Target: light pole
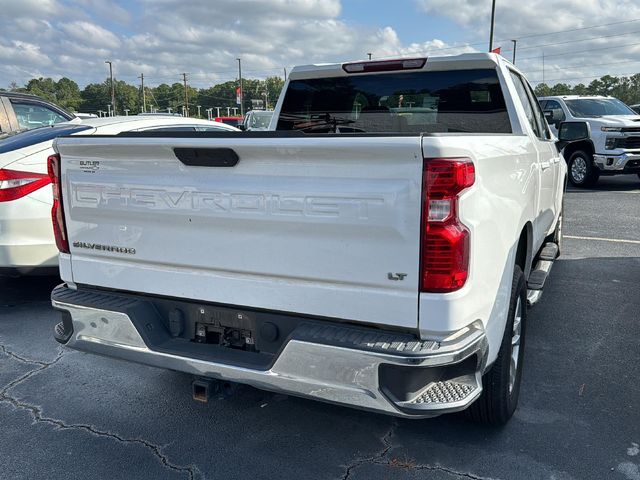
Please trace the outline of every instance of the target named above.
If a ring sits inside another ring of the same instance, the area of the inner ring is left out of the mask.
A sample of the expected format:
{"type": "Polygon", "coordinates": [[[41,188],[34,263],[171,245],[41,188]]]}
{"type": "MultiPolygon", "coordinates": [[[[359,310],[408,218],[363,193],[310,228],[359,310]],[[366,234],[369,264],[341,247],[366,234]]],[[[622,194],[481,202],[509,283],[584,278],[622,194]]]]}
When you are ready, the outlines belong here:
{"type": "Polygon", "coordinates": [[[369,61],[370,59],[371,61],[372,55],[372,53],[367,53],[369,61]]]}
{"type": "Polygon", "coordinates": [[[129,111],[131,110],[128,109],[123,110],[125,111],[125,116],[128,116],[129,111]]]}
{"type": "Polygon", "coordinates": [[[227,116],[230,116],[230,107],[226,107],[227,109],[227,116]]]}
{"type": "Polygon", "coordinates": [[[492,7],[491,20],[490,31],[489,50],[490,53],[493,49],[493,40],[494,32],[495,14],[495,10],[496,0],[492,0],[492,7]]]}
{"type": "Polygon", "coordinates": [[[110,79],[111,93],[111,103],[113,107],[113,113],[115,116],[116,112],[115,93],[115,92],[113,76],[112,63],[112,61],[105,61],[106,64],[109,64],[110,79]]]}
{"type": "Polygon", "coordinates": [[[220,117],[220,108],[222,107],[215,107],[217,111],[216,117],[220,117]]]}
{"type": "Polygon", "coordinates": [[[517,40],[513,39],[514,40],[511,40],[513,44],[513,55],[512,62],[515,66],[516,60],[516,52],[517,40]]]}
{"type": "Polygon", "coordinates": [[[243,85],[241,69],[241,59],[237,57],[239,74],[240,92],[240,115],[243,116],[243,85]]]}
{"type": "Polygon", "coordinates": [[[108,116],[111,117],[112,115],[111,104],[109,104],[107,105],[108,109],[108,116]]]}
{"type": "Polygon", "coordinates": [[[201,115],[201,105],[197,105],[197,113],[199,119],[201,115]]]}

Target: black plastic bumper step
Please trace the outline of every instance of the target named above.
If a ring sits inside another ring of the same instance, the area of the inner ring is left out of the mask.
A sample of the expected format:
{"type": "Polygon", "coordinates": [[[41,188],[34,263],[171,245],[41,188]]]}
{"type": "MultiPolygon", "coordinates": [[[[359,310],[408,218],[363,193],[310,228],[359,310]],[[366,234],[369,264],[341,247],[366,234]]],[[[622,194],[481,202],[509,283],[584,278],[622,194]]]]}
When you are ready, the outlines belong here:
{"type": "Polygon", "coordinates": [[[540,253],[539,258],[541,260],[550,261],[554,261],[558,257],[559,249],[557,244],[550,242],[546,243],[540,253]]]}

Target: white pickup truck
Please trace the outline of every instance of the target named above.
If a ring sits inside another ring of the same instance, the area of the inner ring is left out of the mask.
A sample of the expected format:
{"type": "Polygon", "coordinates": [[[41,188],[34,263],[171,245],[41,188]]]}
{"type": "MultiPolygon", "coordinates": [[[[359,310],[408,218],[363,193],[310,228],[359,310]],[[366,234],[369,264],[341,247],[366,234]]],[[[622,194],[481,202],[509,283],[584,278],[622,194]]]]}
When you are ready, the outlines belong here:
{"type": "Polygon", "coordinates": [[[606,176],[624,174],[637,174],[640,178],[640,116],[627,105],[614,97],[565,95],[542,97],[538,99],[552,130],[557,134],[557,126],[563,121],[584,121],[590,125],[590,137],[580,142],[573,142],[562,152],[568,164],[568,181],[579,187],[588,187],[596,183],[600,176],[606,176]]]}
{"type": "MultiPolygon", "coordinates": [[[[467,408],[473,420],[494,424],[507,422],[516,408],[520,387],[528,305],[538,300],[560,243],[566,167],[530,86],[516,68],[495,54],[468,54],[455,57],[405,59],[302,66],[292,70],[276,108],[270,131],[226,134],[171,132],[59,138],[48,164],[56,198],[53,213],[63,283],[52,292],[53,306],[63,314],[54,338],[72,348],[194,374],[194,398],[206,399],[210,380],[245,383],[260,388],[405,417],[428,417],[467,408]]],[[[559,136],[568,140],[582,136],[580,124],[565,124],[559,136]]]]}

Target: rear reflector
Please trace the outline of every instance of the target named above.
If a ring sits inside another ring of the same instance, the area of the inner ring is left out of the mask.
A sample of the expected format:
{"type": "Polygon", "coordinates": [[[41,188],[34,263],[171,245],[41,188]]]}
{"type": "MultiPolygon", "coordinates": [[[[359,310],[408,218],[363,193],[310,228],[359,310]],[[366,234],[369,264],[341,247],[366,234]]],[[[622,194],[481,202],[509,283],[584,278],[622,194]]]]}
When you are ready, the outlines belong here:
{"type": "Polygon", "coordinates": [[[410,59],[399,59],[379,61],[374,61],[347,63],[342,65],[343,70],[348,73],[356,73],[377,72],[390,71],[405,70],[422,69],[426,63],[427,58],[412,58],[410,59]]]}
{"type": "Polygon", "coordinates": [[[467,227],[460,222],[458,215],[458,199],[461,192],[475,183],[475,169],[471,160],[466,158],[455,158],[453,159],[425,159],[423,170],[423,218],[421,248],[421,291],[443,293],[459,290],[465,283],[468,275],[470,244],[470,233],[467,227]]]}
{"type": "Polygon", "coordinates": [[[51,213],[55,240],[58,250],[63,253],[69,253],[69,248],[68,239],[64,217],[62,198],[61,177],[61,168],[59,155],[50,155],[47,160],[48,172],[50,180],[52,184],[53,198],[53,204],[51,213]]]}
{"type": "Polygon", "coordinates": [[[19,171],[6,169],[0,169],[0,202],[6,202],[19,199],[51,183],[48,175],[36,173],[19,171]]]}

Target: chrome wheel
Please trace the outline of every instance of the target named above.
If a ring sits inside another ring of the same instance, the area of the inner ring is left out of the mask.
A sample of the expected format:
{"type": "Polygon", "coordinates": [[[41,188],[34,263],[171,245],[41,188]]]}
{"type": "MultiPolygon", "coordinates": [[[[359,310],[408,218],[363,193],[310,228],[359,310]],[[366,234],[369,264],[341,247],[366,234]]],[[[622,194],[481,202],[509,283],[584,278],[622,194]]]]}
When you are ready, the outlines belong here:
{"type": "Polygon", "coordinates": [[[587,163],[584,157],[578,156],[572,159],[571,166],[571,175],[573,180],[577,183],[582,183],[585,181],[587,173],[587,163]]]}
{"type": "Polygon", "coordinates": [[[519,357],[521,338],[521,333],[522,317],[523,315],[521,297],[519,296],[517,300],[513,325],[511,344],[512,344],[511,355],[509,378],[509,394],[513,391],[516,381],[519,362],[519,357]]]}

